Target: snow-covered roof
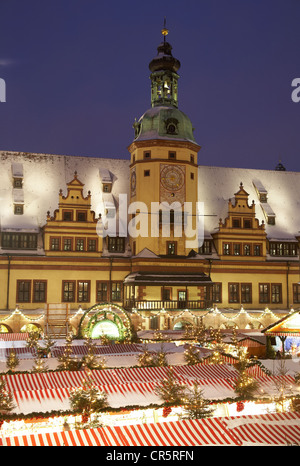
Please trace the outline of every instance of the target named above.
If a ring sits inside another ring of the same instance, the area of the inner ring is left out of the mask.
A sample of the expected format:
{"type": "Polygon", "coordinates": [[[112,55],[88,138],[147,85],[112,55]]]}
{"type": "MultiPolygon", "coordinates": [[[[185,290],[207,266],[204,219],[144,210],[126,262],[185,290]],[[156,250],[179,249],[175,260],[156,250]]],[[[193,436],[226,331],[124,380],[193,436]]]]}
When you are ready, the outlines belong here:
{"type": "MultiPolygon", "coordinates": [[[[129,160],[108,158],[39,154],[0,151],[1,168],[0,175],[0,219],[2,231],[10,229],[14,231],[35,231],[45,225],[48,210],[51,214],[57,209],[60,189],[66,194],[67,183],[71,181],[76,170],[78,178],[84,185],[84,193],[91,192],[91,207],[97,216],[104,210],[104,206],[118,209],[118,199],[120,194],[129,194],[129,160]],[[14,215],[13,203],[24,203],[24,215],[14,215]],[[13,176],[23,177],[22,189],[13,188],[13,176]],[[109,182],[113,185],[110,193],[103,193],[103,182],[109,182]]],[[[249,195],[249,205],[254,201],[256,216],[260,222],[265,221],[267,235],[274,240],[293,241],[300,231],[300,218],[298,214],[300,205],[300,172],[295,172],[206,166],[200,165],[198,169],[198,200],[204,203],[204,220],[205,236],[210,237],[218,228],[220,217],[223,221],[228,214],[228,201],[233,198],[241,182],[249,195]],[[266,222],[266,215],[275,215],[275,224],[271,225],[266,222]],[[261,192],[267,195],[267,202],[261,202],[259,196],[261,192]]]]}
{"type": "Polygon", "coordinates": [[[299,215],[300,199],[300,172],[295,172],[268,170],[247,169],[224,167],[199,166],[198,175],[198,198],[200,202],[204,202],[204,208],[205,220],[204,218],[205,231],[211,233],[215,232],[218,227],[219,219],[227,217],[228,211],[228,201],[238,189],[240,183],[242,182],[244,188],[249,195],[249,205],[254,199],[256,217],[260,222],[264,221],[268,238],[284,241],[295,239],[295,236],[299,236],[300,228],[300,219],[299,215]],[[267,203],[260,202],[255,186],[263,187],[267,195],[268,200],[267,203]],[[275,225],[271,225],[267,223],[264,213],[264,208],[266,212],[274,212],[276,218],[275,225]]]}

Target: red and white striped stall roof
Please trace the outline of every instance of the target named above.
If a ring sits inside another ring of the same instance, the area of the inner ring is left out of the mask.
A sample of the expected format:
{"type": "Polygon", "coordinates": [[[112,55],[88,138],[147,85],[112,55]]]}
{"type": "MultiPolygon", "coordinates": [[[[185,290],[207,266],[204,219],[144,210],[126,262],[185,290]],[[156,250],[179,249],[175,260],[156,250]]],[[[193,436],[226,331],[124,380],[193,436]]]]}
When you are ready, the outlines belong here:
{"type": "MultiPolygon", "coordinates": [[[[93,350],[94,354],[100,355],[123,354],[134,353],[134,354],[142,352],[142,345],[134,344],[116,344],[110,345],[105,346],[101,345],[94,345],[93,350]]],[[[86,355],[88,350],[87,346],[83,344],[77,344],[79,345],[74,344],[72,347],[72,354],[77,355],[86,355]]],[[[54,346],[51,350],[52,356],[55,357],[61,356],[64,353],[66,346],[54,346]]]]}
{"type": "Polygon", "coordinates": [[[216,446],[220,445],[229,446],[235,446],[240,442],[228,431],[224,427],[218,418],[210,418],[201,420],[187,420],[159,423],[139,424],[124,426],[107,426],[102,428],[62,432],[49,434],[35,434],[6,438],[3,439],[3,446],[111,446],[198,446],[202,445],[209,446],[216,446]]]}
{"type": "Polygon", "coordinates": [[[12,333],[6,332],[8,333],[0,333],[0,341],[26,341],[28,338],[29,334],[27,333],[12,333]]]}
{"type": "MultiPolygon", "coordinates": [[[[12,391],[35,390],[39,390],[45,388],[64,388],[77,387],[82,385],[82,381],[86,374],[82,371],[58,371],[56,372],[34,373],[24,373],[8,375],[4,376],[7,384],[7,388],[12,391]]],[[[95,370],[91,371],[90,377],[96,385],[112,385],[136,383],[148,383],[159,382],[166,377],[170,369],[167,367],[139,367],[135,368],[95,370]]],[[[189,380],[235,379],[239,374],[232,366],[223,364],[219,365],[203,365],[200,364],[192,366],[173,366],[173,373],[176,379],[186,384],[189,380]]]]}
{"type": "Polygon", "coordinates": [[[185,420],[159,423],[139,424],[124,426],[107,426],[102,428],[27,435],[2,438],[2,446],[221,446],[249,446],[277,446],[300,445],[300,415],[292,412],[287,413],[273,413],[260,415],[219,418],[212,418],[197,420],[185,420]]]}
{"type": "Polygon", "coordinates": [[[292,445],[300,445],[300,414],[293,412],[286,413],[273,413],[260,415],[246,416],[242,416],[234,418],[223,418],[223,426],[235,437],[239,439],[243,445],[272,446],[279,445],[283,446],[292,445]]]}

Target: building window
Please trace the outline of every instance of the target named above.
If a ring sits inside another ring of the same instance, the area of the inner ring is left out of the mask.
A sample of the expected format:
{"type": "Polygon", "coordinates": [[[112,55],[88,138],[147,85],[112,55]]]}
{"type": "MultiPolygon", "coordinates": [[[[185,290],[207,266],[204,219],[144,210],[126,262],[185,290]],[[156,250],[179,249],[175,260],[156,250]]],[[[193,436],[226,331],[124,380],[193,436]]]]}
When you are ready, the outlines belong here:
{"type": "Polygon", "coordinates": [[[244,256],[250,256],[251,254],[251,248],[250,244],[244,244],[243,248],[244,250],[244,256]]]}
{"type": "Polygon", "coordinates": [[[108,283],[106,282],[97,281],[96,284],[96,302],[100,303],[104,303],[108,302],[108,283]]]}
{"type": "Polygon", "coordinates": [[[77,211],[77,221],[80,222],[86,222],[87,220],[87,213],[83,211],[77,211]]]}
{"type": "Polygon", "coordinates": [[[144,177],[150,177],[150,170],[144,170],[144,177]]]}
{"type": "Polygon", "coordinates": [[[63,239],[64,243],[63,247],[64,251],[72,251],[72,238],[65,238],[63,239]]]}
{"type": "Polygon", "coordinates": [[[80,302],[89,302],[90,300],[90,281],[78,281],[77,292],[78,292],[77,301],[80,302]]]}
{"type": "Polygon", "coordinates": [[[233,253],[235,256],[240,255],[240,253],[241,245],[238,243],[234,243],[233,246],[233,253]]]}
{"type": "Polygon", "coordinates": [[[202,245],[203,246],[199,247],[198,253],[199,251],[199,254],[211,254],[212,252],[212,242],[209,240],[204,240],[202,245]]]}
{"type": "Polygon", "coordinates": [[[50,238],[50,248],[52,251],[56,251],[60,250],[60,238],[58,237],[54,237],[50,238]]]}
{"type": "Polygon", "coordinates": [[[194,155],[191,154],[190,157],[190,162],[193,163],[194,163],[194,155]]]}
{"type": "Polygon", "coordinates": [[[271,300],[272,304],[277,304],[282,303],[282,285],[280,284],[272,284],[271,287],[271,300]]]}
{"type": "Polygon", "coordinates": [[[14,214],[17,215],[23,215],[24,211],[24,207],[23,204],[15,204],[14,207],[14,214]]]}
{"type": "Polygon", "coordinates": [[[194,173],[192,172],[191,171],[190,176],[191,180],[194,180],[194,173]]]}
{"type": "Polygon", "coordinates": [[[260,244],[256,244],[253,246],[253,250],[254,256],[261,256],[261,246],[260,244]]]}
{"type": "Polygon", "coordinates": [[[176,159],[176,152],[172,151],[170,151],[168,155],[168,158],[171,159],[176,159]]]}
{"type": "Polygon", "coordinates": [[[212,293],[212,297],[213,303],[218,303],[222,302],[222,283],[215,283],[213,284],[212,293]]]}
{"type": "Polygon", "coordinates": [[[252,227],[252,220],[250,219],[244,219],[243,225],[245,229],[251,229],[252,227]]]}
{"type": "Polygon", "coordinates": [[[108,251],[112,253],[124,253],[125,249],[125,238],[123,237],[108,237],[108,251]]]}
{"type": "Polygon", "coordinates": [[[20,303],[28,303],[32,300],[30,300],[31,288],[31,281],[29,280],[18,280],[17,283],[17,302],[20,303]]]}
{"type": "Polygon", "coordinates": [[[172,256],[177,254],[177,243],[175,242],[167,242],[167,255],[172,256]]]}
{"type": "Polygon", "coordinates": [[[151,151],[144,151],[143,156],[144,159],[148,159],[151,158],[151,151]]]}
{"type": "Polygon", "coordinates": [[[223,243],[223,254],[226,255],[230,255],[231,253],[230,243],[223,243]]]}
{"type": "Polygon", "coordinates": [[[233,218],[232,221],[232,227],[235,228],[240,228],[241,226],[241,219],[239,218],[233,218]]]}
{"type": "Polygon", "coordinates": [[[75,281],[63,281],[63,298],[62,296],[63,302],[75,302],[75,290],[76,288],[75,281]]]}
{"type": "Polygon", "coordinates": [[[111,300],[114,301],[121,301],[122,299],[122,282],[112,282],[111,287],[111,300]]]}
{"type": "Polygon", "coordinates": [[[274,242],[270,242],[269,249],[270,255],[275,256],[296,256],[297,254],[297,247],[296,243],[288,243],[274,242]]]}
{"type": "Polygon", "coordinates": [[[35,234],[16,233],[2,233],[2,246],[3,248],[12,249],[36,249],[37,247],[37,235],[35,234]]]}
{"type": "Polygon", "coordinates": [[[270,285],[268,284],[259,284],[259,303],[269,303],[270,301],[270,285]]]}
{"type": "Polygon", "coordinates": [[[70,211],[63,210],[63,221],[73,221],[73,211],[70,210],[70,211]]]}
{"type": "Polygon", "coordinates": [[[45,303],[46,301],[46,296],[47,282],[45,281],[33,281],[33,302],[41,303],[45,303]]]}
{"type": "Polygon", "coordinates": [[[296,303],[300,303],[300,284],[293,284],[293,302],[296,303]]]}
{"type": "Polygon", "coordinates": [[[162,301],[169,301],[171,300],[172,292],[172,288],[167,288],[163,287],[161,290],[161,295],[162,301]]]}
{"type": "Polygon", "coordinates": [[[76,238],[76,251],[84,251],[85,249],[85,240],[82,238],[76,238]]]}
{"type": "Polygon", "coordinates": [[[95,239],[88,239],[88,251],[93,252],[91,251],[96,251],[97,249],[97,240],[95,239]]]}
{"type": "Polygon", "coordinates": [[[237,283],[231,283],[228,285],[229,289],[229,302],[232,303],[238,303],[239,301],[239,284],[237,283]]]}
{"type": "Polygon", "coordinates": [[[242,283],[241,286],[241,302],[244,303],[252,303],[252,285],[247,283],[242,283]]]}

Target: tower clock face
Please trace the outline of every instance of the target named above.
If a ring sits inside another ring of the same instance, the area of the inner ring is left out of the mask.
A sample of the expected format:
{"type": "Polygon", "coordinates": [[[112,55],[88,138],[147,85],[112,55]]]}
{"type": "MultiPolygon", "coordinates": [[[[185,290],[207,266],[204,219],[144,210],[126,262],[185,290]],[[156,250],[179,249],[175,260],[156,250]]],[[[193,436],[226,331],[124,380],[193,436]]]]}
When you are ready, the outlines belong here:
{"type": "Polygon", "coordinates": [[[176,166],[166,166],[162,169],[161,176],[161,182],[163,187],[167,190],[173,192],[178,191],[183,187],[184,183],[184,175],[180,167],[176,166]]]}

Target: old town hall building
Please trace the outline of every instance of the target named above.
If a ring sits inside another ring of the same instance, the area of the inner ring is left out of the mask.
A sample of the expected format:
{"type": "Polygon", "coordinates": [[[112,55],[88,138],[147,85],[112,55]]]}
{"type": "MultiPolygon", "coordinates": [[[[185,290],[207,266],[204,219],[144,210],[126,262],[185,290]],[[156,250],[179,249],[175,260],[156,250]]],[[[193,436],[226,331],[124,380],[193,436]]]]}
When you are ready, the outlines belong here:
{"type": "Polygon", "coordinates": [[[201,165],[201,141],[195,142],[192,122],[178,107],[178,86],[180,62],[174,57],[164,29],[157,55],[150,63],[151,107],[133,124],[134,134],[127,160],[71,156],[2,151],[0,178],[0,330],[18,332],[34,328],[57,335],[65,335],[69,330],[81,335],[87,332],[93,337],[105,334],[114,339],[127,338],[133,330],[171,330],[197,324],[202,316],[207,325],[216,327],[263,328],[300,306],[299,261],[300,220],[298,215],[300,198],[300,173],[287,171],[280,165],[270,170],[243,169],[201,165]]]}

